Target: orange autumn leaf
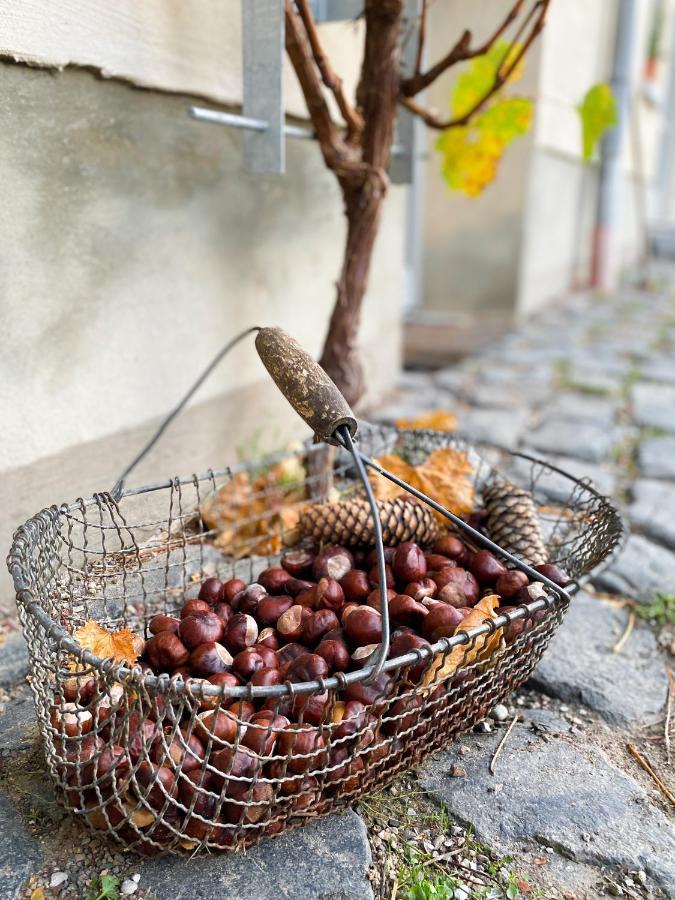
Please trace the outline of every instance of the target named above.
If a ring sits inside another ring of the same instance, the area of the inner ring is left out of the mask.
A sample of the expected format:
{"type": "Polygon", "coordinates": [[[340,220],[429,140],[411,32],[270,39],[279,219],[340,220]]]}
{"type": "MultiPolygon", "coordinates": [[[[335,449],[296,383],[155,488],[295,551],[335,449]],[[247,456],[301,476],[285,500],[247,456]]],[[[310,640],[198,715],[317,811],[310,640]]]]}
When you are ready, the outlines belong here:
{"type": "MultiPolygon", "coordinates": [[[[431,453],[425,462],[417,466],[412,466],[396,454],[388,454],[376,460],[382,467],[413,487],[423,492],[450,511],[460,516],[467,515],[472,511],[474,503],[474,492],[471,477],[473,469],[465,454],[452,448],[441,448],[431,453]]],[[[404,490],[379,474],[372,474],[371,478],[376,498],[383,501],[406,495],[404,490]]],[[[439,513],[434,514],[443,525],[447,523],[445,517],[439,513]]]]}
{"type": "Polygon", "coordinates": [[[433,430],[445,432],[451,432],[455,430],[457,426],[457,417],[449,410],[434,410],[413,418],[401,418],[396,420],[395,424],[398,428],[405,429],[420,429],[433,430]]]}
{"type": "MultiPolygon", "coordinates": [[[[428,685],[442,681],[450,677],[461,667],[472,663],[478,660],[487,660],[501,644],[502,629],[498,628],[494,632],[478,636],[474,641],[454,647],[450,653],[439,653],[424,674],[422,685],[428,685]]],[[[480,600],[470,611],[456,632],[468,631],[481,625],[488,619],[496,617],[495,609],[499,606],[500,598],[496,595],[488,595],[480,600]]]]}
{"type": "Polygon", "coordinates": [[[112,633],[92,620],[88,620],[84,626],[75,631],[73,636],[82,647],[103,659],[112,658],[117,662],[125,662],[132,665],[137,661],[139,655],[140,643],[136,634],[127,628],[112,633]]]}

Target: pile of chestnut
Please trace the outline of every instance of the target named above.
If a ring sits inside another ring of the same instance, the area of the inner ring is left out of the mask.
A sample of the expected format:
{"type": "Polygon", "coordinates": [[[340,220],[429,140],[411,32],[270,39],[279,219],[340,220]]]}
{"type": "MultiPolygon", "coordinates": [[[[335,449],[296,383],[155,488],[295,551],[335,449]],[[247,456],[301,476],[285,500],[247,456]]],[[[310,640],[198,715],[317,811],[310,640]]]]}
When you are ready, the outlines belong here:
{"type": "MultiPolygon", "coordinates": [[[[141,665],[145,670],[191,680],[191,697],[174,702],[158,694],[149,702],[100,687],[96,679],[71,678],[62,685],[61,703],[52,707],[52,724],[68,801],[87,812],[94,827],[114,827],[125,841],[150,854],[176,843],[179,834],[188,848],[206,838],[211,846],[227,848],[279,831],[293,814],[357,795],[373,778],[372,769],[420,728],[425,716],[433,716],[433,704],[417,690],[429,659],[334,692],[327,690],[233,701],[224,694],[207,698],[198,689],[200,682],[218,686],[299,684],[362,668],[370,663],[382,637],[381,597],[376,553],[329,546],[317,553],[304,549],[289,550],[276,565],[261,571],[255,584],[209,577],[202,584],[197,598],[187,600],[177,616],[159,614],[150,621],[141,665]]],[[[390,659],[453,635],[483,593],[499,594],[502,612],[534,599],[543,588],[484,549],[473,553],[456,535],[445,535],[428,552],[411,541],[386,549],[386,585],[391,628],[390,659]]],[[[508,644],[533,623],[532,618],[512,621],[503,635],[508,644]]],[[[568,579],[560,568],[549,564],[538,567],[541,573],[563,587],[568,579]]],[[[432,698],[447,691],[447,685],[434,685],[432,698]]]]}

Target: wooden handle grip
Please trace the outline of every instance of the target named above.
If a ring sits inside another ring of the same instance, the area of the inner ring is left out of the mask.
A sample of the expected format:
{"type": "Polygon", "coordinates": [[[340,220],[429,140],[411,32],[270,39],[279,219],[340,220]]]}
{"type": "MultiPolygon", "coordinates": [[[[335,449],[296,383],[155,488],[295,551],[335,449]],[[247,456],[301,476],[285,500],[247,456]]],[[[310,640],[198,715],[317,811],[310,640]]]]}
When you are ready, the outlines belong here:
{"type": "Polygon", "coordinates": [[[338,444],[334,436],[338,427],[346,424],[353,438],[357,431],[357,422],[351,409],[333,381],[312,357],[289,335],[281,327],[260,328],[255,340],[256,349],[267,370],[283,394],[298,414],[312,429],[317,439],[332,444],[338,444]]]}

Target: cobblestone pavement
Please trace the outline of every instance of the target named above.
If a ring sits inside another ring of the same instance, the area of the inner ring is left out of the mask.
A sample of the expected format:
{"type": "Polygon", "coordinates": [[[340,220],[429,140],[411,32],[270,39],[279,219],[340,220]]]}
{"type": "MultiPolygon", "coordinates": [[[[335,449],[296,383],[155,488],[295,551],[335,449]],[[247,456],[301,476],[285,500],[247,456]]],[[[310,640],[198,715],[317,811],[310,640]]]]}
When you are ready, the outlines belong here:
{"type": "Polygon", "coordinates": [[[435,373],[405,372],[395,401],[376,415],[385,422],[440,407],[457,411],[462,432],[549,458],[574,474],[588,477],[619,501],[634,531],[623,554],[592,588],[578,596],[529,685],[493,716],[409,778],[406,789],[445,810],[430,834],[419,829],[422,813],[413,800],[404,804],[405,823],[392,811],[402,789],[396,786],[384,796],[385,820],[374,820],[365,807],[323,820],[239,858],[140,860],[87,833],[56,805],[37,745],[33,708],[25,682],[26,656],[21,636],[9,635],[0,654],[0,898],[97,897],[95,880],[103,874],[115,875],[118,894],[161,898],[368,898],[381,895],[401,846],[420,847],[431,858],[445,854],[466,876],[453,895],[458,899],[506,896],[506,883],[472,894],[486,856],[475,840],[498,854],[511,854],[520,896],[573,899],[611,895],[632,897],[675,896],[675,846],[672,805],[626,749],[632,742],[666,783],[674,782],[665,756],[664,721],[668,683],[665,668],[674,668],[674,631],[637,622],[618,653],[613,649],[625,631],[630,611],[625,599],[650,601],[658,591],[675,594],[675,309],[670,288],[650,293],[627,287],[608,299],[580,294],[542,314],[461,364],[435,373]],[[502,750],[492,776],[487,765],[514,714],[522,716],[502,750]]]}

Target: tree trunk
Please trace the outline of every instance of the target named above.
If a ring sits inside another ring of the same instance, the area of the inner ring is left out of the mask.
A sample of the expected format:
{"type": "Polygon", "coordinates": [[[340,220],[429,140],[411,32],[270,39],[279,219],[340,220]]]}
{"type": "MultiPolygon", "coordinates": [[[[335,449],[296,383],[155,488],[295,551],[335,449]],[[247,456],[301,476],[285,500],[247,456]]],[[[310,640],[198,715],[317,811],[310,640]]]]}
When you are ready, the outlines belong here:
{"type": "Polygon", "coordinates": [[[344,198],[347,223],[347,234],[343,266],[337,286],[337,296],[320,362],[352,406],[363,397],[365,389],[364,371],[357,343],[362,302],[367,289],[370,266],[388,182],[387,174],[395,124],[400,77],[400,32],[403,7],[403,0],[365,0],[366,36],[363,63],[357,97],[365,125],[362,140],[364,169],[359,173],[339,176],[344,198]]]}

